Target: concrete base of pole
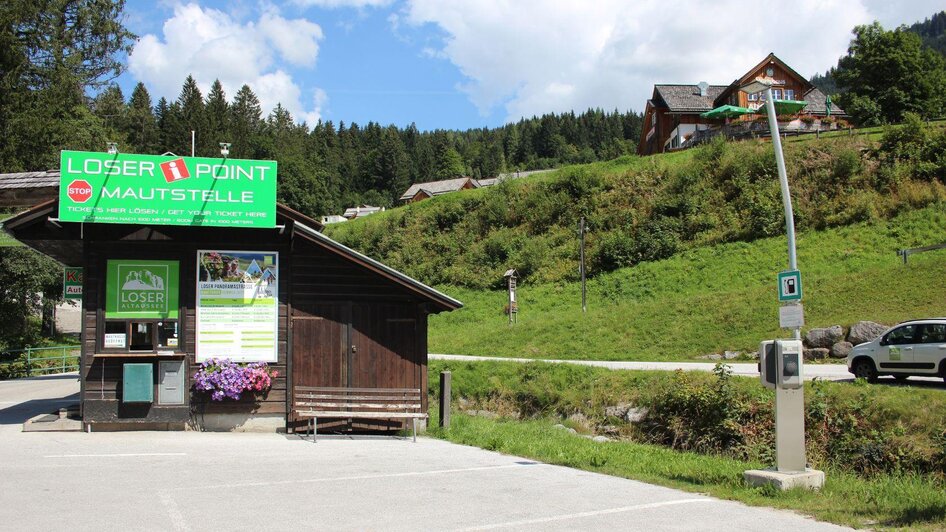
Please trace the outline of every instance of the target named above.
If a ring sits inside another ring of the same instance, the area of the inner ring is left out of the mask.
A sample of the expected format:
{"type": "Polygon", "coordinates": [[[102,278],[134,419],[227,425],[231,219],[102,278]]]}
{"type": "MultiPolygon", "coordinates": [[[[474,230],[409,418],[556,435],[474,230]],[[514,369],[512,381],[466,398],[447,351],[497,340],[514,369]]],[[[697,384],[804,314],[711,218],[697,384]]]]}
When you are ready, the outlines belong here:
{"type": "Polygon", "coordinates": [[[753,487],[760,487],[766,485],[774,485],[778,490],[784,491],[796,488],[801,488],[811,490],[819,490],[824,485],[825,475],[823,471],[810,469],[804,471],[792,472],[780,472],[774,469],[766,469],[764,470],[748,470],[744,472],[744,479],[746,483],[753,487]]]}

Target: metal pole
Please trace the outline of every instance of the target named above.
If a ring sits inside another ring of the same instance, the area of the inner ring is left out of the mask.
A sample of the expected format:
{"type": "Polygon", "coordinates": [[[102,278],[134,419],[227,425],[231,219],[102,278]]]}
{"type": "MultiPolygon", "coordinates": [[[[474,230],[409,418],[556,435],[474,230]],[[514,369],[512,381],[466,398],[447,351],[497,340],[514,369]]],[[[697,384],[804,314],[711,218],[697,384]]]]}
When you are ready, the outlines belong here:
{"type": "MultiPolygon", "coordinates": [[[[766,87],[766,105],[771,135],[775,153],[785,217],[788,246],[789,269],[797,271],[797,264],[795,232],[792,203],[787,177],[781,140],[779,133],[776,114],[771,87],[766,87]]],[[[796,328],[793,333],[796,340],[800,339],[800,329],[796,328]]]]}
{"type": "Polygon", "coordinates": [[[586,279],[585,256],[585,218],[581,217],[579,230],[580,234],[580,268],[581,286],[582,308],[582,312],[586,312],[587,308],[586,303],[586,279]]]}
{"type": "MultiPolygon", "coordinates": [[[[781,472],[804,471],[806,466],[806,456],[804,430],[804,389],[791,390],[778,387],[776,391],[776,456],[777,470],[781,472]]],[[[775,153],[786,222],[789,266],[790,270],[797,270],[797,261],[793,212],[781,141],[779,134],[776,114],[771,86],[765,88],[769,124],[775,153]]],[[[800,340],[800,328],[794,328],[793,335],[794,340],[800,340]]]]}
{"type": "Polygon", "coordinates": [[[193,129],[191,132],[191,142],[192,146],[191,155],[193,158],[195,155],[195,132],[193,129]]]}
{"type": "Polygon", "coordinates": [[[451,371],[442,371],[440,375],[440,402],[439,406],[440,410],[440,418],[439,423],[441,428],[449,429],[450,423],[451,393],[451,371]]]}

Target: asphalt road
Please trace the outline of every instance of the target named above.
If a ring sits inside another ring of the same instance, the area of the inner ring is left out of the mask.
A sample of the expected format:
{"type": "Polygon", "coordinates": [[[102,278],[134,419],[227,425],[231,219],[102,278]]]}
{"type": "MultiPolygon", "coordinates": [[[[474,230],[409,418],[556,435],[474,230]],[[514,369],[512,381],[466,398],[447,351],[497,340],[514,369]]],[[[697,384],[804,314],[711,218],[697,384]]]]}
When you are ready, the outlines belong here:
{"type": "MultiPolygon", "coordinates": [[[[642,362],[620,361],[569,360],[536,359],[492,357],[446,354],[429,354],[429,358],[437,360],[480,361],[488,360],[497,361],[562,363],[600,367],[615,370],[646,370],[673,371],[678,370],[711,372],[715,367],[717,362],[642,362]]],[[[804,380],[854,381],[853,375],[849,373],[845,364],[804,364],[804,380]]],[[[880,377],[878,384],[914,386],[946,389],[943,379],[936,377],[911,377],[906,383],[898,383],[891,377],[880,377]]],[[[739,376],[759,378],[757,363],[720,361],[731,367],[733,374],[739,376]]]]}
{"type": "Polygon", "coordinates": [[[64,401],[74,392],[62,378],[0,383],[0,415],[7,419],[0,429],[0,530],[274,530],[297,529],[352,530],[761,530],[840,530],[834,525],[817,522],[794,513],[746,505],[619,478],[550,465],[423,437],[415,444],[404,438],[322,439],[317,443],[278,434],[166,432],[82,433],[22,433],[11,421],[30,409],[14,402],[21,395],[35,410],[64,401]]]}
{"type": "Polygon", "coordinates": [[[78,374],[74,372],[65,374],[4,381],[0,381],[0,434],[11,430],[19,431],[24,421],[39,414],[52,412],[79,402],[79,389],[78,374]]]}

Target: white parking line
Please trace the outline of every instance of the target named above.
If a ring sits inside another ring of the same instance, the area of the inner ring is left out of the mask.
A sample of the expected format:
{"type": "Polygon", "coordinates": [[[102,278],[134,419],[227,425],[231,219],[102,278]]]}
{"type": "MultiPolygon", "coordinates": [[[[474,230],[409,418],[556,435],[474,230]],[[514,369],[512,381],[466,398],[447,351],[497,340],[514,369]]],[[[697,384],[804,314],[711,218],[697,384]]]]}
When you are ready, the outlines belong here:
{"type": "Polygon", "coordinates": [[[476,531],[515,527],[560,521],[618,513],[692,503],[711,503],[718,502],[713,499],[705,498],[694,498],[643,504],[600,510],[561,515],[542,518],[504,522],[462,529],[466,531],[476,531]]]}
{"type": "Polygon", "coordinates": [[[191,490],[209,490],[286,485],[297,484],[378,479],[420,476],[496,470],[527,467],[548,466],[548,464],[538,463],[530,463],[526,464],[514,464],[438,470],[381,474],[334,477],[277,481],[239,483],[175,488],[176,491],[191,490]]]}
{"type": "Polygon", "coordinates": [[[101,458],[124,457],[141,457],[164,456],[186,456],[186,453],[117,453],[115,454],[74,454],[52,455],[47,455],[43,458],[101,458]]]}

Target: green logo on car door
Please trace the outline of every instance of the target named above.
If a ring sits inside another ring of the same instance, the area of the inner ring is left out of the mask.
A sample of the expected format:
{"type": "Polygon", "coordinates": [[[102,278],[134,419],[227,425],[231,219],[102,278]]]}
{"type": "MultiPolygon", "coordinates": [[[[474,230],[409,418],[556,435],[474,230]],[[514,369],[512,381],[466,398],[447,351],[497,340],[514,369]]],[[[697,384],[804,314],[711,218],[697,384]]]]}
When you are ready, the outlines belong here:
{"type": "Polygon", "coordinates": [[[899,347],[889,347],[889,359],[892,361],[897,361],[901,360],[901,351],[899,347]]]}

